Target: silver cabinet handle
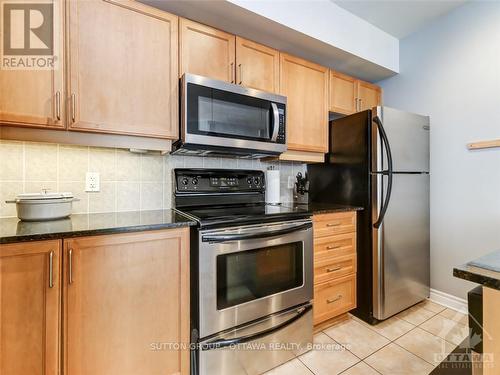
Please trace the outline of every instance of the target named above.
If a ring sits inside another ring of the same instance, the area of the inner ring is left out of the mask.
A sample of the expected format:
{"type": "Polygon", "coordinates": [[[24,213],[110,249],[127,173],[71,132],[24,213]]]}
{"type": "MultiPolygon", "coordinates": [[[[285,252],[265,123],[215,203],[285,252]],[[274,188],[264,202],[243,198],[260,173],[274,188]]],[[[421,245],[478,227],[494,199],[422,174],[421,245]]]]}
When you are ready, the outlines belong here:
{"type": "Polygon", "coordinates": [[[76,118],[76,96],[73,92],[71,95],[71,118],[73,123],[75,122],[76,118]]]}
{"type": "Polygon", "coordinates": [[[72,256],[73,250],[71,249],[69,249],[68,254],[68,275],[69,281],[68,279],[70,286],[73,282],[73,278],[72,261],[72,256]]]}
{"type": "Polygon", "coordinates": [[[240,76],[239,83],[241,86],[242,82],[242,64],[239,64],[239,68],[240,76]]]}
{"type": "Polygon", "coordinates": [[[329,227],[336,227],[341,225],[341,223],[327,223],[326,226],[329,227]]]}
{"type": "Polygon", "coordinates": [[[50,251],[49,256],[49,288],[53,288],[54,284],[53,283],[53,263],[54,251],[50,251]]]}
{"type": "Polygon", "coordinates": [[[57,91],[55,97],[56,95],[56,104],[55,102],[56,116],[57,120],[60,121],[61,119],[61,95],[60,91],[57,91]]]}
{"type": "Polygon", "coordinates": [[[230,66],[231,74],[231,83],[234,83],[235,81],[234,77],[235,71],[234,66],[234,62],[231,62],[230,66]]]}
{"type": "Polygon", "coordinates": [[[327,268],[326,271],[328,273],[334,272],[339,270],[343,268],[340,266],[336,266],[338,267],[331,268],[327,268]]]}
{"type": "Polygon", "coordinates": [[[335,302],[341,299],[342,297],[342,295],[338,295],[338,296],[332,299],[328,299],[326,300],[327,304],[330,304],[335,302]]]}
{"type": "Polygon", "coordinates": [[[326,249],[329,250],[337,249],[343,247],[340,245],[336,245],[334,246],[327,246],[326,249]]]}

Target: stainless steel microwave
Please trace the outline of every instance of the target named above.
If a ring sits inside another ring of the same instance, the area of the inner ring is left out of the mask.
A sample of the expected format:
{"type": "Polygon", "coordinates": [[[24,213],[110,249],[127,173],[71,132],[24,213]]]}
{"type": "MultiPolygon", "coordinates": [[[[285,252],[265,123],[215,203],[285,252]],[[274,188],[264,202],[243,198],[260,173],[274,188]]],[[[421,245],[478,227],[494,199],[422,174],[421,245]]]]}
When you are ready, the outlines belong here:
{"type": "Polygon", "coordinates": [[[281,154],[287,150],[286,141],[286,97],[196,75],[185,73],[181,80],[181,111],[180,138],[173,146],[173,154],[198,155],[231,155],[252,158],[258,158],[281,154]]]}

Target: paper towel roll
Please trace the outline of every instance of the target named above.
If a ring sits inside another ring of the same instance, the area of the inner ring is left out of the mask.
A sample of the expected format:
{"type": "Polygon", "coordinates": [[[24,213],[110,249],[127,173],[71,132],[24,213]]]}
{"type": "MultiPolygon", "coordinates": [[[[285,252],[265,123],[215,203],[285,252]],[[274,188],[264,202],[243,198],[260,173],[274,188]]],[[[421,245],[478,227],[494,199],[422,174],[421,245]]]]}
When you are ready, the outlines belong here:
{"type": "Polygon", "coordinates": [[[280,170],[266,170],[266,203],[276,204],[280,204],[280,170]]]}

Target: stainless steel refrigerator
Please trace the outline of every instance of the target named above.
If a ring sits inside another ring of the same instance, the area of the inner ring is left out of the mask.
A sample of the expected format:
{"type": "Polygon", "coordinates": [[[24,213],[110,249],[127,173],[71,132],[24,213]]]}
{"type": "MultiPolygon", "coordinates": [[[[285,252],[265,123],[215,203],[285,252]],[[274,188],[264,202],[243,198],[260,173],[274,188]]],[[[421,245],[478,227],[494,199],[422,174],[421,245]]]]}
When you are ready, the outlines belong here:
{"type": "Polygon", "coordinates": [[[429,296],[430,271],[429,168],[429,117],[405,112],[387,107],[378,107],[341,118],[330,122],[330,145],[326,164],[308,165],[308,172],[310,180],[309,199],[313,202],[326,202],[361,206],[365,209],[358,213],[357,252],[358,257],[357,280],[357,308],[353,314],[371,323],[386,319],[421,301],[429,296]]]}

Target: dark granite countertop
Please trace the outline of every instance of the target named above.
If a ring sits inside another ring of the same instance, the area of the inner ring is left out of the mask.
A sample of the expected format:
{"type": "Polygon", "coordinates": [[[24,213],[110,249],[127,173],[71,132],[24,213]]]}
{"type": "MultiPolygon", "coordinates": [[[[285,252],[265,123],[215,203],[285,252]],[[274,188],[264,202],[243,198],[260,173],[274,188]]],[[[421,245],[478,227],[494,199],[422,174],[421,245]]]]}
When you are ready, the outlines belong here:
{"type": "Polygon", "coordinates": [[[189,226],[196,225],[196,222],[170,209],[164,210],[119,212],[84,214],[73,214],[68,218],[60,220],[40,222],[23,222],[16,218],[6,218],[0,219],[0,244],[16,242],[41,240],[83,236],[163,229],[189,226]]]}
{"type": "Polygon", "coordinates": [[[481,284],[484,286],[499,290],[500,290],[500,272],[493,270],[498,269],[500,258],[500,250],[499,250],[479,259],[457,267],[453,268],[453,275],[458,278],[481,284]],[[485,266],[478,266],[482,263],[485,266]]]}
{"type": "Polygon", "coordinates": [[[297,203],[285,203],[282,205],[296,208],[300,208],[305,210],[313,214],[324,214],[341,212],[358,211],[364,210],[362,207],[355,206],[351,206],[329,203],[312,202],[310,203],[299,204],[297,203]]]}

